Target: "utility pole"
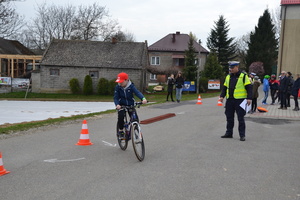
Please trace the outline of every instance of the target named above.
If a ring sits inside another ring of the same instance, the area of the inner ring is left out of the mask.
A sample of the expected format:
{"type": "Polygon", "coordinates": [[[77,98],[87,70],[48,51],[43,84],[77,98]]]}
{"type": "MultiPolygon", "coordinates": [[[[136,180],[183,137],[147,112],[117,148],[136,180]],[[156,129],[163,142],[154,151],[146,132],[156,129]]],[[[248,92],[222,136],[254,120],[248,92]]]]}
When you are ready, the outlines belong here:
{"type": "Polygon", "coordinates": [[[196,93],[199,94],[199,81],[200,83],[199,78],[200,68],[201,64],[200,49],[198,51],[198,63],[197,76],[196,85],[197,83],[196,88],[196,93]]]}

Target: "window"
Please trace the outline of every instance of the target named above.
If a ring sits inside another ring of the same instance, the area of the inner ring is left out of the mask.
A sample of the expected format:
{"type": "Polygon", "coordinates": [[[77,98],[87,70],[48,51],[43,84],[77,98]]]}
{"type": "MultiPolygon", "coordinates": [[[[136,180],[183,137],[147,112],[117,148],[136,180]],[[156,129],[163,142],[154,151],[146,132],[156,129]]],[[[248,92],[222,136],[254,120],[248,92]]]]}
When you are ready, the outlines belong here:
{"type": "Polygon", "coordinates": [[[50,69],[50,76],[59,76],[59,69],[50,69]]]}
{"type": "Polygon", "coordinates": [[[150,80],[156,80],[157,79],[156,74],[152,74],[151,72],[150,76],[150,80]]]}
{"type": "Polygon", "coordinates": [[[182,58],[183,59],[179,58],[175,58],[177,59],[174,59],[174,66],[183,66],[186,64],[184,62],[186,61],[182,58]]]}
{"type": "Polygon", "coordinates": [[[89,71],[89,76],[90,74],[91,78],[98,78],[99,76],[99,72],[97,71],[89,71]]]}
{"type": "Polygon", "coordinates": [[[152,57],[151,58],[151,65],[160,65],[160,57],[154,56],[152,57]]]}

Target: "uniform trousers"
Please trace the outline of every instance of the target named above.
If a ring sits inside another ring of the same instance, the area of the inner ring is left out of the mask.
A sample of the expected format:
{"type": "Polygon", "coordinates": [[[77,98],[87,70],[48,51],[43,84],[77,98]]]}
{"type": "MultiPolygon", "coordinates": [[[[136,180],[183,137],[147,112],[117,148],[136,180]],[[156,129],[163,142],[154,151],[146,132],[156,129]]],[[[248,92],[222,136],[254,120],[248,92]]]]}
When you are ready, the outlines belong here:
{"type": "Polygon", "coordinates": [[[246,127],[244,117],[246,113],[246,112],[240,105],[243,101],[245,99],[240,99],[228,98],[226,101],[225,116],[226,114],[227,123],[226,130],[227,128],[225,135],[233,136],[234,120],[234,116],[236,112],[238,119],[239,126],[238,124],[238,129],[240,137],[245,137],[245,131],[246,127]]]}

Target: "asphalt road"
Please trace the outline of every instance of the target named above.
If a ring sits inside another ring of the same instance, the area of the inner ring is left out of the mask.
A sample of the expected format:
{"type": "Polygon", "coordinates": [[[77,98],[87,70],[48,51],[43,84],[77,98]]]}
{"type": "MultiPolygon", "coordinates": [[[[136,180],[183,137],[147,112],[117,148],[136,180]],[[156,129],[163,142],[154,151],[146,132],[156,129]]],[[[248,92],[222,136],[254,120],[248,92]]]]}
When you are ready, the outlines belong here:
{"type": "Polygon", "coordinates": [[[224,134],[226,122],[223,107],[217,105],[217,98],[202,99],[202,105],[196,105],[197,100],[179,103],[168,103],[143,107],[138,110],[140,121],[168,113],[176,113],[175,117],[142,126],[146,150],[146,156],[144,162],[140,162],[136,159],[131,143],[125,152],[118,148],[115,135],[116,113],[101,116],[87,119],[90,139],[95,144],[90,146],[79,146],[75,145],[78,141],[81,129],[82,121],[76,121],[69,123],[31,130],[24,134],[0,140],[0,150],[3,155],[4,168],[12,173],[0,177],[0,200],[28,200],[37,199],[41,200],[64,199],[76,200],[81,199],[131,199],[161,199],[242,200],[283,200],[300,199],[300,175],[299,171],[300,161],[300,142],[299,121],[250,118],[246,119],[247,129],[245,143],[239,140],[236,126],[233,139],[221,139],[220,136],[224,134]]]}

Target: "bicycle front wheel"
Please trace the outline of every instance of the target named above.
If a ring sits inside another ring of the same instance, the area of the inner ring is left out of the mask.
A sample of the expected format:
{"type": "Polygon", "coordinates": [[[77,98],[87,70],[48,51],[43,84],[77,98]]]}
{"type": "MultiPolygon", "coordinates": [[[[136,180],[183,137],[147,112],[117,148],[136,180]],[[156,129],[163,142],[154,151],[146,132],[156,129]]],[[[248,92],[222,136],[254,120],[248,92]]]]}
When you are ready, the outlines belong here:
{"type": "Polygon", "coordinates": [[[135,122],[132,124],[131,135],[132,133],[131,137],[134,151],[136,156],[139,161],[143,161],[145,156],[145,149],[143,137],[140,128],[139,124],[136,122],[135,122]]]}
{"type": "Polygon", "coordinates": [[[118,142],[120,148],[125,151],[126,150],[128,145],[128,141],[127,137],[125,138],[119,138],[118,132],[119,128],[119,127],[117,122],[117,127],[116,131],[117,135],[116,133],[118,142]]]}

